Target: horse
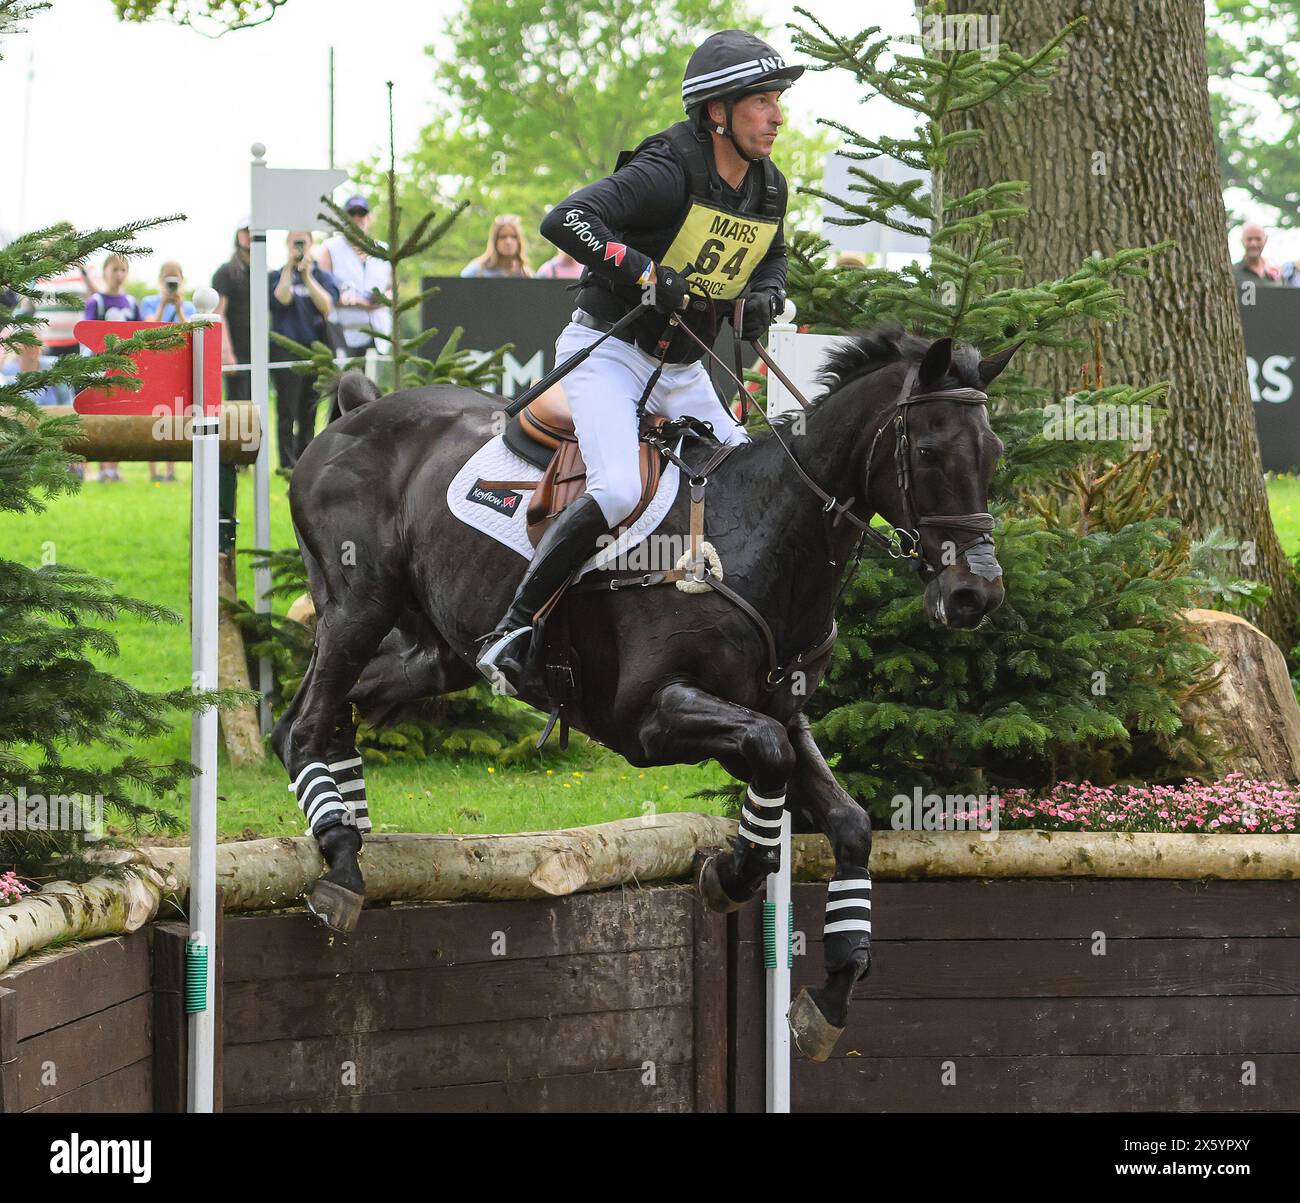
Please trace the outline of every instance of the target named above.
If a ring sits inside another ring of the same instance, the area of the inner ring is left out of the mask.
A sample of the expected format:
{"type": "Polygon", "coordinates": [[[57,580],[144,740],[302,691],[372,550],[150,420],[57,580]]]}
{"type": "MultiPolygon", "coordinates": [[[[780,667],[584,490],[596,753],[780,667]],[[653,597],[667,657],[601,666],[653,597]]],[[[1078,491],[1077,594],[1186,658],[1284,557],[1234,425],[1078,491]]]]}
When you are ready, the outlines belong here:
{"type": "MultiPolygon", "coordinates": [[[[794,831],[820,831],[829,839],[837,866],[827,894],[823,986],[801,992],[789,1014],[797,1048],[812,1059],[825,1059],[845,1025],[853,986],[870,970],[870,822],[864,810],[837,782],[815,742],[804,710],[832,658],[835,603],[865,536],[916,562],[928,618],[954,628],[973,628],[1003,602],[1004,590],[992,543],[987,491],[1003,446],[988,422],[985,392],[1020,344],[987,358],[948,337],[931,341],[889,325],[850,335],[827,354],[817,378],[823,390],[804,412],[741,445],[711,472],[706,488],[706,535],[720,559],[725,585],[696,596],[671,587],[577,590],[564,597],[580,695],[573,726],[638,767],[716,760],[746,788],[739,830],[730,848],[708,858],[696,884],[713,910],[732,911],[751,899],[778,865],[781,811],[788,806],[794,831]],[[890,537],[870,523],[877,515],[894,526],[890,537]]],[[[288,498],[318,617],[310,667],[273,732],[273,747],[295,783],[310,765],[357,762],[355,706],[387,708],[469,686],[481,679],[472,666],[478,645],[511,598],[526,565],[517,553],[456,520],[445,503],[449,482],[494,432],[500,396],[449,384],[408,388],[380,398],[344,383],[345,413],[310,443],[293,472],[288,498]]],[[[361,840],[345,819],[318,837],[328,869],[318,882],[317,915],[330,924],[331,895],[361,902],[365,886],[356,856],[361,840]]],[[[657,533],[688,531],[690,489],[682,488],[657,533]]],[[[696,470],[717,450],[716,442],[686,439],[679,454],[696,470]]],[[[543,711],[551,707],[543,689],[525,684],[520,697],[543,711]]]]}

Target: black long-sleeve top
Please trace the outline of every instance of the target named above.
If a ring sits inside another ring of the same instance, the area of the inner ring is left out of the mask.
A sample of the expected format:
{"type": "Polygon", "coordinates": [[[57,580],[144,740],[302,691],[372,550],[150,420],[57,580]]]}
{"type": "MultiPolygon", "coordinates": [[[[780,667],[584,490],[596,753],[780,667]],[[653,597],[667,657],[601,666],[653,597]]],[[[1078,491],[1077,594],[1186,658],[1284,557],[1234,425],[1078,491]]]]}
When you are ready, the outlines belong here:
{"type": "MultiPolygon", "coordinates": [[[[544,218],[539,229],[543,236],[615,286],[616,292],[590,283],[578,294],[577,305],[601,319],[618,320],[638,298],[652,259],[635,247],[637,231],[671,228],[686,212],[690,198],[688,176],[670,149],[663,144],[652,143],[611,175],[583,187],[555,207],[544,218]]],[[[745,288],[750,290],[769,288],[784,290],[787,270],[787,255],[781,222],[766,254],[753,271],[745,288]]],[[[720,179],[724,204],[739,209],[754,207],[763,185],[763,164],[754,161],[737,190],[720,179]]]]}

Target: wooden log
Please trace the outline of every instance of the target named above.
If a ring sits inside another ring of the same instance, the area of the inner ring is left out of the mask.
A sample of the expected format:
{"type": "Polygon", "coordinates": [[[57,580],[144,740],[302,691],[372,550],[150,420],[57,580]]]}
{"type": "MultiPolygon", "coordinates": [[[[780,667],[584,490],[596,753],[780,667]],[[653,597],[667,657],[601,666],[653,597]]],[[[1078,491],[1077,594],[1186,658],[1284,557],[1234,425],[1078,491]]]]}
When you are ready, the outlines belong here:
{"type": "MultiPolygon", "coordinates": [[[[1171,880],[1294,880],[1300,877],[1300,834],[1176,834],[1020,830],[1000,832],[994,839],[984,840],[976,833],[954,832],[885,831],[874,834],[870,866],[873,878],[887,880],[965,877],[1038,877],[1141,878],[1171,880]]],[[[800,880],[829,880],[835,870],[829,843],[821,835],[794,837],[793,873],[800,880]]]]}
{"type": "Polygon", "coordinates": [[[1300,712],[1284,657],[1277,645],[1255,626],[1237,615],[1195,608],[1182,615],[1195,635],[1203,640],[1217,658],[1222,675],[1217,689],[1192,699],[1188,717],[1197,724],[1207,726],[1229,749],[1224,771],[1237,771],[1256,779],[1294,783],[1300,780],[1300,712]]]}
{"type": "MultiPolygon", "coordinates": [[[[734,821],[715,816],[670,813],[647,820],[634,818],[566,831],[487,836],[385,835],[367,837],[362,857],[369,901],[419,901],[536,898],[688,876],[696,847],[727,845],[736,828],[734,821]]],[[[884,880],[960,877],[1091,877],[1108,878],[1286,880],[1300,879],[1300,835],[1240,835],[1011,831],[987,841],[963,832],[887,832],[873,837],[872,876],[884,880]]],[[[324,868],[314,840],[307,836],[219,844],[217,860],[218,881],[226,888],[227,909],[237,911],[293,906],[324,868]]],[[[799,880],[827,880],[835,873],[832,851],[823,835],[795,836],[793,871],[799,880]]],[[[140,851],[179,896],[187,893],[189,854],[186,848],[151,848],[140,851]]]]}
{"type": "MultiPolygon", "coordinates": [[[[560,831],[481,836],[429,835],[372,835],[366,839],[362,859],[368,901],[426,901],[555,897],[624,884],[686,877],[698,847],[725,844],[735,823],[716,816],[670,813],[560,831]]],[[[217,882],[224,887],[228,911],[262,910],[295,905],[324,869],[313,837],[284,838],[221,844],[217,850],[217,882]]],[[[170,891],[183,898],[188,894],[189,852],[188,848],[147,848],[138,853],[158,870],[170,891]]]]}
{"type": "Polygon", "coordinates": [[[157,911],[162,893],[162,881],[145,865],[136,864],[121,878],[98,877],[82,884],[56,882],[0,911],[0,973],[20,957],[60,940],[95,937],[135,931],[153,918],[157,911]]]}
{"type": "MultiPolygon", "coordinates": [[[[736,821],[708,815],[671,813],[562,831],[478,836],[371,835],[362,853],[369,902],[556,898],[620,885],[687,878],[697,849],[729,844],[736,821]]],[[[953,878],[1144,878],[1162,880],[1300,880],[1300,835],[1231,835],[1010,831],[988,840],[962,832],[885,832],[874,836],[871,870],[878,880],[953,878]]],[[[156,914],[160,890],[176,894],[183,906],[188,894],[189,848],[149,848],[101,854],[108,862],[131,862],[135,874],[120,880],[97,879],[81,886],[58,882],[0,912],[0,973],[16,958],[58,940],[134,931],[156,914]]],[[[219,844],[216,871],[228,911],[270,910],[295,905],[324,869],[314,838],[298,837],[219,844]]],[[[801,881],[828,880],[835,863],[825,836],[796,836],[792,870],[801,881]]]]}
{"type": "MultiPolygon", "coordinates": [[[[189,420],[165,416],[118,414],[80,415],[82,433],[64,443],[67,449],[92,461],[191,461],[192,447],[188,434],[189,420]]],[[[260,418],[252,402],[224,402],[221,408],[220,458],[223,463],[250,464],[256,460],[261,439],[260,418]]],[[[42,407],[41,418],[72,415],[75,411],[69,406],[42,407]]]]}
{"type": "MultiPolygon", "coordinates": [[[[266,753],[259,725],[256,707],[251,703],[219,711],[219,726],[231,764],[236,767],[265,763],[266,753]]],[[[248,690],[252,688],[247,669],[247,658],[241,632],[222,606],[219,610],[218,678],[220,686],[248,690]]],[[[238,599],[233,555],[223,553],[219,558],[219,594],[221,598],[232,602],[238,599]]]]}

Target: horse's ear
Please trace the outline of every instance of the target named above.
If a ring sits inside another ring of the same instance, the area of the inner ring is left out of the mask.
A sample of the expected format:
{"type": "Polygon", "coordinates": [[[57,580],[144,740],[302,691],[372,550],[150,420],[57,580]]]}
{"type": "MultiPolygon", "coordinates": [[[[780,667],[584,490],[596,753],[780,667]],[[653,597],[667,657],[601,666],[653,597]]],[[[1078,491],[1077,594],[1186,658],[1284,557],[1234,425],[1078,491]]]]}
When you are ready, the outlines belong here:
{"type": "Polygon", "coordinates": [[[982,382],[986,387],[994,381],[1001,373],[1014,355],[1025,343],[1023,339],[995,355],[981,360],[978,366],[979,375],[982,382]]]}
{"type": "Polygon", "coordinates": [[[939,384],[948,375],[951,367],[954,342],[950,336],[934,341],[926,352],[921,362],[918,375],[918,382],[921,390],[929,389],[939,384]]]}

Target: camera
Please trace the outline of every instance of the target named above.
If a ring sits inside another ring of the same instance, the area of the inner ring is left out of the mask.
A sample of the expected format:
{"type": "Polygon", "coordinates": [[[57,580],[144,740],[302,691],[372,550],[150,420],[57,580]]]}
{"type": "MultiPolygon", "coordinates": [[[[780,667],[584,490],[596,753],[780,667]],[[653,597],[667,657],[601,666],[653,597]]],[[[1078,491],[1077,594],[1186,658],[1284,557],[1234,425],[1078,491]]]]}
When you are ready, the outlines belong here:
{"type": "Polygon", "coordinates": [[[181,281],[179,277],[170,276],[163,279],[167,292],[174,294],[179,292],[181,281]]]}

